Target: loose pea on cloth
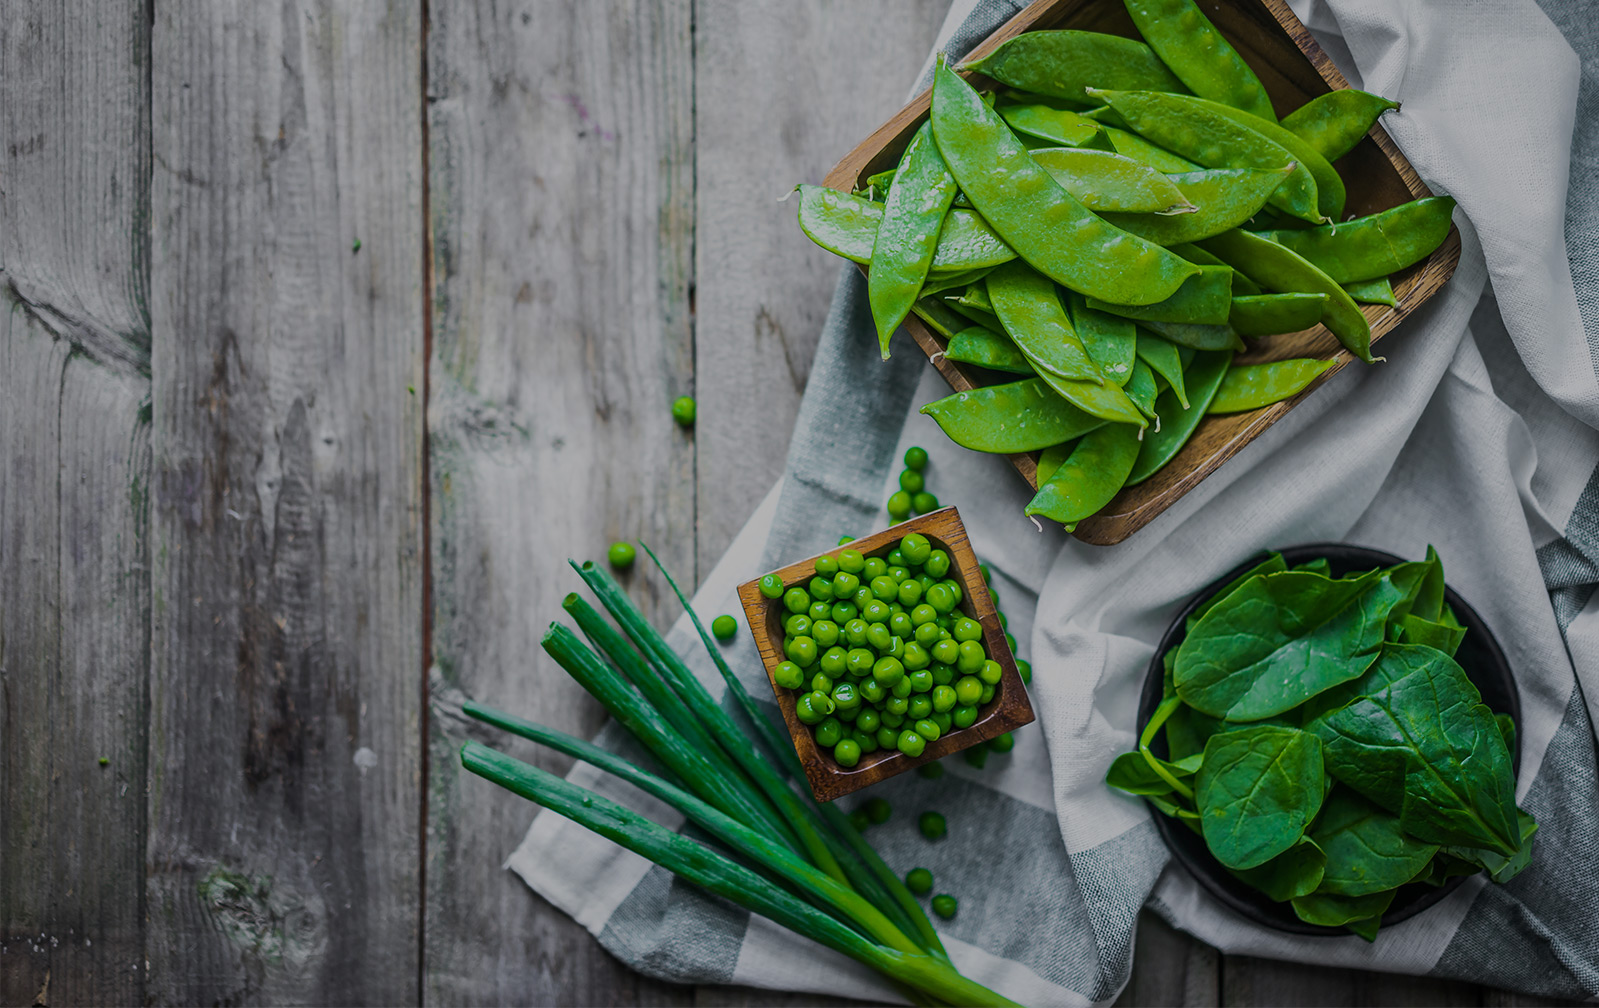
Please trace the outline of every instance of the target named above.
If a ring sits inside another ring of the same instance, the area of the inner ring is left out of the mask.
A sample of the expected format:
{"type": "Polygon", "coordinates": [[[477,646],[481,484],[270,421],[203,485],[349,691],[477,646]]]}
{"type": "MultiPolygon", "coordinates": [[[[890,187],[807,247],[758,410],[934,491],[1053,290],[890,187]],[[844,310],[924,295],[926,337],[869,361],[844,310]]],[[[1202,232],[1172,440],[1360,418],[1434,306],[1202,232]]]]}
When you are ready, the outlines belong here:
{"type": "MultiPolygon", "coordinates": [[[[1023,1003],[1078,1004],[1113,1000],[1130,976],[1136,915],[1144,905],[1225,952],[1455,978],[1562,998],[1599,999],[1599,802],[1593,725],[1599,708],[1599,239],[1599,31],[1587,0],[1299,0],[1293,6],[1356,85],[1404,102],[1383,123],[1432,189],[1457,197],[1464,250],[1454,280],[1380,347],[1387,363],[1348,368],[1152,524],[1118,547],[1088,546],[1022,518],[1025,490],[1006,462],[955,448],[915,408],[948,392],[903,335],[891,363],[880,365],[861,278],[845,267],[804,400],[785,474],[696,595],[701,613],[737,612],[736,582],[885,524],[882,506],[907,445],[928,447],[930,489],[960,509],[1034,673],[1036,724],[1018,732],[1016,749],[976,771],[957,757],[939,782],[908,774],[875,789],[896,811],[868,836],[897,871],[925,865],[961,903],[957,917],[938,924],[960,969],[1023,1003]],[[1532,866],[1504,887],[1473,879],[1424,914],[1383,930],[1377,939],[1291,937],[1250,924],[1213,902],[1167,855],[1142,804],[1103,786],[1109,760],[1132,744],[1136,697],[1155,639],[1186,596],[1264,547],[1343,539],[1418,558],[1435,543],[1450,581],[1494,627],[1517,674],[1524,715],[1518,801],[1540,821],[1532,866]],[[931,807],[948,815],[949,837],[931,844],[915,831],[916,813],[931,807]]],[[[868,970],[694,888],[552,814],[541,814],[508,864],[532,887],[584,924],[620,959],[657,977],[898,1000],[868,970]]],[[[1007,0],[957,0],[938,47],[956,58],[1021,7],[1007,0]]],[[[765,692],[759,660],[746,632],[728,652],[757,697],[765,692]]],[[[670,638],[712,682],[711,664],[681,623],[670,638]]],[[[676,827],[682,818],[617,785],[610,790],[676,827]]],[[[606,789],[602,776],[580,766],[572,779],[606,789]]]]}

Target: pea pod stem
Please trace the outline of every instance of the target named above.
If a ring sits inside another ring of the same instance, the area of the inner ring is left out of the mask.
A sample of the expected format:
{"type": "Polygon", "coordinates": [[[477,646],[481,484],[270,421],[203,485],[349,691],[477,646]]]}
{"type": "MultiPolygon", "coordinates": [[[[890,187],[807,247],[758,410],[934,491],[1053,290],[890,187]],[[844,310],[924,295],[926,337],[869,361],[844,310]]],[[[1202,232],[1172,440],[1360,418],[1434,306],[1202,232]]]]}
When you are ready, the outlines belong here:
{"type": "MultiPolygon", "coordinates": [[[[897,909],[898,925],[909,926],[924,948],[935,955],[947,959],[947,953],[926,915],[897,874],[893,873],[842,813],[831,804],[811,801],[809,811],[820,816],[818,833],[851,882],[878,905],[897,909]]],[[[648,545],[640,543],[684,608],[727,685],[729,691],[761,738],[771,756],[796,780],[803,778],[803,770],[791,743],[760,710],[712,641],[688,599],[648,545]]]]}
{"type": "Polygon", "coordinates": [[[672,871],[679,876],[915,988],[955,1005],[1010,1006],[1016,1003],[959,974],[947,963],[926,954],[912,954],[877,945],[840,921],[778,888],[766,879],[705,846],[665,828],[628,809],[540,769],[506,756],[480,743],[468,742],[460,750],[464,768],[563,816],[672,871]]]}
{"type": "Polygon", "coordinates": [[[859,927],[862,933],[885,945],[914,955],[923,951],[859,894],[794,856],[791,851],[728,816],[702,800],[617,755],[578,738],[469,700],[462,708],[469,716],[549,747],[600,768],[676,808],[697,825],[790,884],[797,894],[859,927]]]}
{"type": "Polygon", "coordinates": [[[1161,760],[1154,756],[1150,748],[1150,744],[1159,728],[1165,723],[1181,703],[1181,699],[1175,695],[1166,698],[1156,709],[1140,736],[1138,747],[1139,751],[1153,771],[1172,787],[1174,791],[1191,801],[1195,798],[1193,790],[1177,778],[1166,769],[1161,760]]]}

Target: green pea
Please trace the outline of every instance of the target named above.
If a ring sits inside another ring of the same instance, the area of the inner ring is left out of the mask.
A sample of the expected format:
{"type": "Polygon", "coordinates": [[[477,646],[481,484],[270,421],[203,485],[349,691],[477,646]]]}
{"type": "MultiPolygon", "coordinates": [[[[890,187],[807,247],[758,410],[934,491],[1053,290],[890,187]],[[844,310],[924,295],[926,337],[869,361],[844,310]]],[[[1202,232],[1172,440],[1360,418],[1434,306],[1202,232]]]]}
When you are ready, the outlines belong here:
{"type": "Polygon", "coordinates": [[[716,617],[712,622],[711,629],[714,636],[721,641],[729,641],[735,636],[738,626],[736,619],[730,615],[723,614],[716,617]]]}
{"type": "Polygon", "coordinates": [[[928,454],[924,448],[917,446],[911,446],[905,453],[903,460],[906,467],[913,470],[920,471],[924,470],[928,461],[928,454]]]}
{"type": "Polygon", "coordinates": [[[981,695],[983,684],[976,676],[966,675],[958,679],[954,685],[958,703],[963,706],[977,704],[981,695]]]}
{"type": "Polygon", "coordinates": [[[935,686],[943,686],[951,684],[957,676],[955,670],[951,665],[943,663],[935,663],[928,668],[932,674],[935,686]]]}
{"type": "Polygon", "coordinates": [[[804,613],[797,613],[788,617],[784,624],[785,632],[790,636],[804,636],[809,634],[813,624],[809,616],[804,613]]]}
{"type": "Polygon", "coordinates": [[[868,627],[866,634],[866,642],[880,653],[886,652],[892,648],[893,634],[885,622],[871,622],[868,627]]]}
{"type": "Polygon", "coordinates": [[[1318,96],[1283,118],[1281,125],[1300,137],[1328,161],[1336,161],[1355,147],[1365,137],[1382,113],[1399,107],[1399,103],[1357,89],[1343,88],[1318,96]]]}
{"type": "Polygon", "coordinates": [[[1042,485],[1024,510],[1027,515],[1040,515],[1061,523],[1070,532],[1078,522],[1098,512],[1111,500],[1127,481],[1145,441],[1140,439],[1140,429],[1127,424],[1110,424],[1084,436],[1046,483],[1042,485]]]}
{"type": "Polygon", "coordinates": [[[857,717],[862,708],[858,706],[850,708],[837,708],[835,700],[835,715],[843,722],[847,724],[853,722],[857,717]]]}
{"type": "MultiPolygon", "coordinates": [[[[821,186],[801,184],[797,188],[799,195],[798,217],[802,231],[819,246],[846,259],[863,264],[870,262],[884,210],[883,204],[821,186]]],[[[970,209],[952,208],[945,216],[933,256],[932,268],[942,273],[989,267],[1016,257],[1015,253],[979,214],[970,209]]]]}
{"type": "Polygon", "coordinates": [[[1240,365],[1229,369],[1207,410],[1211,414],[1237,413],[1260,408],[1291,397],[1298,393],[1336,364],[1334,360],[1292,359],[1252,365],[1240,365]]]}
{"type": "Polygon", "coordinates": [[[900,659],[906,668],[914,673],[927,675],[930,687],[931,681],[931,673],[925,671],[931,663],[931,658],[926,649],[914,641],[905,642],[903,654],[900,659]]]}
{"type": "Polygon", "coordinates": [[[839,572],[838,562],[834,556],[824,554],[816,559],[813,566],[816,574],[821,577],[831,579],[839,572]]]}
{"type": "MultiPolygon", "coordinates": [[[[971,450],[989,453],[1018,453],[1039,450],[1071,440],[1103,425],[1105,421],[1067,402],[1041,377],[1022,381],[989,386],[957,393],[921,407],[920,412],[932,417],[952,441],[971,450]]],[[[933,574],[931,557],[924,569],[933,574]]]]}
{"type": "Polygon", "coordinates": [[[609,547],[607,555],[609,563],[616,569],[625,570],[632,566],[636,558],[636,549],[631,543],[620,541],[614,543],[609,547]]]}
{"type": "Polygon", "coordinates": [[[830,695],[835,707],[840,710],[854,710],[859,708],[862,702],[862,698],[856,685],[848,681],[836,683],[832,688],[830,695]]]}
{"type": "Polygon", "coordinates": [[[898,584],[892,577],[886,574],[872,579],[870,586],[872,593],[876,598],[885,602],[897,598],[898,584]]]}
{"type": "Polygon", "coordinates": [[[881,557],[874,556],[866,558],[861,576],[863,581],[869,584],[871,580],[886,574],[889,564],[881,557]]]}
{"type": "Polygon", "coordinates": [[[854,574],[844,571],[840,571],[833,576],[831,584],[833,598],[846,599],[851,598],[860,586],[860,579],[854,574]]]}
{"type": "Polygon", "coordinates": [[[1025,685],[1030,684],[1032,673],[1030,662],[1017,658],[1015,662],[1021,681],[1025,685]]]}
{"type": "Polygon", "coordinates": [[[968,617],[962,616],[956,620],[951,632],[954,639],[958,642],[975,641],[981,639],[983,631],[980,623],[968,617]]]}
{"type": "Polygon", "coordinates": [[[811,579],[808,585],[809,593],[814,600],[825,600],[829,601],[835,596],[831,580],[817,575],[811,579]]]}
{"type": "Polygon", "coordinates": [[[903,638],[896,635],[891,638],[888,646],[882,653],[887,656],[897,659],[903,659],[904,651],[904,642],[903,638]]]}
{"type": "Polygon", "coordinates": [[[838,555],[838,560],[840,571],[854,575],[858,575],[863,571],[865,564],[865,559],[859,550],[851,549],[844,549],[838,555]]]}
{"type": "Polygon", "coordinates": [[[880,797],[875,797],[866,801],[862,806],[871,822],[879,825],[888,821],[892,814],[892,807],[888,801],[880,797]]]}
{"type": "Polygon", "coordinates": [[[763,596],[772,599],[776,599],[782,597],[784,593],[784,586],[782,580],[775,574],[765,574],[760,580],[760,590],[763,596]]]}
{"type": "Polygon", "coordinates": [[[1371,363],[1375,361],[1370,352],[1371,333],[1368,320],[1348,294],[1335,280],[1309,261],[1282,245],[1249,232],[1234,230],[1201,243],[1201,247],[1215,254],[1265,288],[1272,291],[1324,293],[1329,297],[1322,321],[1344,347],[1364,362],[1371,363]]]}
{"type": "Polygon", "coordinates": [[[834,706],[831,700],[826,694],[818,692],[805,692],[795,699],[796,715],[801,722],[808,725],[816,725],[833,713],[834,706]]]}
{"type": "Polygon", "coordinates": [[[1156,411],[1164,418],[1159,430],[1146,432],[1126,484],[1134,485],[1150,477],[1174,457],[1192,436],[1225,377],[1233,357],[1230,351],[1197,353],[1185,376],[1188,388],[1189,408],[1183,408],[1178,404],[1174,389],[1169,389],[1158,397],[1156,411]]]}
{"type": "Polygon", "coordinates": [[[843,638],[851,648],[860,648],[868,643],[868,633],[869,625],[863,618],[857,617],[845,622],[843,626],[843,638]]]}
{"type": "MultiPolygon", "coordinates": [[[[1118,385],[1108,381],[1081,342],[1052,281],[1019,260],[996,269],[985,282],[990,299],[1005,329],[1051,389],[1068,403],[1089,414],[1109,421],[1141,425],[1147,422],[1118,385]]],[[[1200,268],[1189,264],[1189,269],[1197,274],[1200,268]]]]}
{"type": "Polygon", "coordinates": [[[925,571],[934,578],[943,578],[949,571],[951,564],[950,556],[943,549],[933,549],[929,555],[927,560],[923,566],[925,571]]]}
{"type": "Polygon", "coordinates": [[[958,647],[958,658],[956,664],[957,669],[962,673],[970,675],[979,671],[987,660],[985,652],[981,644],[973,640],[969,640],[960,643],[958,647]]]}
{"type": "Polygon", "coordinates": [[[974,768],[981,769],[985,767],[988,753],[988,749],[985,743],[978,743],[963,751],[962,756],[966,763],[974,768]]]}
{"type": "Polygon", "coordinates": [[[833,758],[840,765],[846,767],[853,767],[858,764],[862,754],[862,745],[853,738],[844,738],[836,742],[833,749],[833,758]]]}
{"type": "Polygon", "coordinates": [[[826,619],[831,613],[831,606],[828,602],[820,600],[813,600],[807,610],[807,614],[811,617],[813,621],[822,620],[826,619]]]}
{"type": "Polygon", "coordinates": [[[947,614],[953,610],[956,604],[953,594],[942,584],[937,584],[928,589],[924,597],[928,603],[940,614],[947,614]]]}
{"type": "Polygon", "coordinates": [[[990,685],[984,684],[978,699],[979,706],[988,704],[994,697],[996,693],[996,687],[990,685]]]}
{"type": "Polygon", "coordinates": [[[945,639],[937,642],[931,649],[931,657],[937,662],[948,665],[953,665],[959,660],[959,643],[953,639],[945,639]]]}
{"type": "Polygon", "coordinates": [[[1168,215],[1152,214],[1106,213],[1104,218],[1116,226],[1176,252],[1179,245],[1208,238],[1242,225],[1260,212],[1276,189],[1293,170],[1293,166],[1285,165],[1279,168],[1231,168],[1188,170],[1166,176],[1198,210],[1190,213],[1168,215]]]}
{"type": "Polygon", "coordinates": [[[866,702],[877,704],[883,702],[888,695],[886,688],[880,684],[874,679],[868,678],[861,683],[860,694],[866,702]]]}
{"type": "Polygon", "coordinates": [[[1318,207],[1317,180],[1305,162],[1262,131],[1276,125],[1260,119],[1253,125],[1235,120],[1224,106],[1188,95],[1092,89],[1089,94],[1109,104],[1142,136],[1165,148],[1209,168],[1258,168],[1271,169],[1294,166],[1267,202],[1293,216],[1319,225],[1327,218],[1318,207]]]}
{"type": "Polygon", "coordinates": [[[838,541],[837,545],[843,545],[855,541],[856,537],[849,535],[842,535],[838,541]]]}
{"type": "Polygon", "coordinates": [[[867,585],[861,585],[852,595],[850,601],[859,609],[864,611],[865,607],[875,599],[867,585]]]}
{"type": "Polygon", "coordinates": [[[920,814],[918,821],[918,827],[923,836],[930,840],[937,840],[943,838],[947,832],[946,818],[941,814],[935,811],[927,811],[920,814]]]}
{"type": "Polygon", "coordinates": [[[827,648],[837,644],[842,633],[838,624],[828,619],[813,621],[810,635],[815,639],[820,647],[827,648]]]}
{"type": "Polygon", "coordinates": [[[888,621],[888,626],[892,634],[897,637],[906,638],[913,636],[914,632],[914,623],[908,612],[901,611],[892,613],[888,621]]]}
{"type": "Polygon", "coordinates": [[[930,720],[937,726],[941,734],[947,734],[952,728],[952,719],[949,712],[944,712],[934,711],[930,716],[930,720]]]}
{"type": "Polygon", "coordinates": [[[892,689],[903,678],[905,670],[901,661],[896,658],[888,656],[884,656],[877,659],[872,668],[872,678],[886,688],[892,689]]]}
{"type": "Polygon", "coordinates": [[[849,819],[850,823],[857,832],[863,832],[871,825],[869,819],[865,814],[863,810],[858,809],[851,813],[849,819]]]}
{"type": "Polygon", "coordinates": [[[899,475],[898,480],[901,490],[913,495],[925,489],[925,479],[920,471],[905,468],[899,475]]]}
{"type": "Polygon", "coordinates": [[[837,718],[829,716],[814,726],[813,732],[816,743],[819,747],[830,748],[836,745],[843,737],[844,730],[842,724],[837,718]]]}
{"type": "Polygon", "coordinates": [[[1014,739],[1012,734],[1007,732],[995,737],[988,742],[989,746],[992,751],[1002,753],[1011,751],[1014,746],[1014,739]]]}
{"type": "Polygon", "coordinates": [[[942,224],[956,192],[956,182],[944,164],[929,121],[918,128],[903,153],[897,167],[894,186],[889,190],[873,248],[868,276],[868,300],[879,337],[882,357],[887,360],[890,337],[907,316],[932,266],[942,224]]]}
{"type": "Polygon", "coordinates": [[[908,699],[904,697],[895,697],[891,696],[883,701],[880,711],[880,716],[882,724],[890,728],[897,729],[903,724],[904,718],[908,710],[908,699]]]}
{"type": "Polygon", "coordinates": [[[963,729],[969,727],[976,722],[979,711],[975,704],[965,704],[954,707],[951,712],[954,726],[963,729]]]}
{"type": "Polygon", "coordinates": [[[674,401],[671,408],[671,412],[674,419],[680,426],[689,427],[695,423],[697,410],[695,400],[688,396],[681,396],[674,401]]]}
{"type": "MultiPolygon", "coordinates": [[[[1455,199],[1442,195],[1415,200],[1375,214],[1300,232],[1283,230],[1260,232],[1258,236],[1287,248],[1339,284],[1374,279],[1394,273],[1421,260],[1439,246],[1448,235],[1455,199]]],[[[1274,287],[1257,277],[1263,286],[1274,287]]]]}
{"type": "Polygon", "coordinates": [[[1003,677],[1003,670],[997,661],[986,660],[978,673],[979,680],[987,685],[997,685],[1003,677]]]}
{"type": "Polygon", "coordinates": [[[918,766],[916,769],[917,774],[926,779],[939,779],[944,775],[945,771],[941,762],[935,761],[918,766]]]}
{"type": "Polygon", "coordinates": [[[885,716],[883,725],[875,732],[875,740],[881,749],[890,750],[897,748],[898,731],[896,726],[890,726],[887,722],[887,717],[885,716]]]}
{"type": "Polygon", "coordinates": [[[958,902],[954,896],[949,894],[940,894],[932,898],[931,905],[936,914],[945,919],[953,918],[958,910],[958,902]]]}
{"type": "Polygon", "coordinates": [[[952,710],[957,705],[957,695],[954,689],[946,685],[936,685],[931,692],[931,704],[934,712],[944,712],[952,710]]]}
{"type": "MultiPolygon", "coordinates": [[[[921,867],[911,869],[905,877],[906,887],[912,892],[919,895],[928,893],[933,885],[933,875],[929,869],[921,867]]],[[[933,766],[937,763],[930,763],[923,766],[933,766]]]]}
{"type": "Polygon", "coordinates": [[[791,613],[803,613],[807,611],[811,603],[810,595],[802,588],[796,587],[787,590],[783,595],[784,606],[791,613]]]}
{"type": "Polygon", "coordinates": [[[910,682],[913,693],[925,693],[931,690],[934,685],[931,672],[924,668],[913,671],[909,671],[906,678],[910,682]]]}
{"type": "Polygon", "coordinates": [[[1015,637],[1009,633],[1005,633],[1004,636],[1008,649],[1014,654],[1017,647],[1017,643],[1015,637]]]}
{"type": "Polygon", "coordinates": [[[872,651],[862,647],[854,647],[846,652],[844,663],[846,673],[858,677],[863,677],[870,674],[876,660],[876,656],[872,651]]]}
{"type": "Polygon", "coordinates": [[[796,636],[785,642],[785,652],[787,657],[796,664],[803,668],[809,668],[817,659],[818,655],[816,643],[812,638],[805,636],[796,636]]]}
{"type": "Polygon", "coordinates": [[[912,758],[920,757],[925,749],[925,740],[915,731],[907,728],[899,733],[896,742],[897,747],[900,752],[912,758]]]}
{"type": "MultiPolygon", "coordinates": [[[[911,617],[914,628],[913,637],[916,642],[929,651],[940,641],[942,632],[935,623],[928,621],[917,624],[915,620],[914,610],[911,617]]],[[[928,610],[933,611],[929,605],[928,610]]]]}
{"type": "Polygon", "coordinates": [[[829,611],[830,621],[841,627],[857,617],[859,612],[854,604],[849,602],[835,602],[829,611]]]}
{"type": "Polygon", "coordinates": [[[913,721],[919,720],[927,717],[932,713],[931,698],[924,693],[917,693],[908,698],[907,717],[913,721]]]}
{"type": "Polygon", "coordinates": [[[913,730],[927,742],[937,741],[941,737],[942,732],[936,723],[928,717],[924,717],[914,722],[913,730]]]}
{"type": "Polygon", "coordinates": [[[830,694],[834,686],[834,680],[824,672],[819,671],[813,675],[811,682],[811,689],[815,692],[825,694],[830,694]]]}
{"type": "Polygon", "coordinates": [[[861,754],[869,754],[877,751],[880,747],[875,731],[871,732],[856,730],[851,733],[850,740],[855,742],[858,746],[861,754]]]}
{"type": "Polygon", "coordinates": [[[862,706],[856,721],[856,728],[862,732],[875,732],[880,725],[880,717],[878,711],[870,707],[862,706]]]}
{"type": "Polygon", "coordinates": [[[827,648],[820,656],[817,664],[820,672],[834,679],[847,673],[847,652],[845,648],[835,645],[827,648]]]}
{"type": "Polygon", "coordinates": [[[912,608],[909,615],[913,626],[917,627],[934,623],[938,616],[938,610],[926,602],[922,602],[912,608]]]}
{"type": "Polygon", "coordinates": [[[890,496],[886,505],[887,512],[891,519],[898,521],[902,521],[910,516],[912,501],[911,495],[904,491],[897,491],[890,496]]]}
{"type": "Polygon", "coordinates": [[[773,678],[778,686],[788,689],[799,689],[804,682],[804,672],[798,665],[791,661],[782,661],[773,669],[773,678]]]}
{"type": "Polygon", "coordinates": [[[1007,244],[1047,276],[1075,290],[1118,303],[1145,303],[1169,296],[1195,269],[1161,248],[1107,225],[1057,184],[1048,172],[1034,162],[1009,128],[973,88],[946,65],[935,70],[930,119],[939,150],[965,196],[1007,244]]]}

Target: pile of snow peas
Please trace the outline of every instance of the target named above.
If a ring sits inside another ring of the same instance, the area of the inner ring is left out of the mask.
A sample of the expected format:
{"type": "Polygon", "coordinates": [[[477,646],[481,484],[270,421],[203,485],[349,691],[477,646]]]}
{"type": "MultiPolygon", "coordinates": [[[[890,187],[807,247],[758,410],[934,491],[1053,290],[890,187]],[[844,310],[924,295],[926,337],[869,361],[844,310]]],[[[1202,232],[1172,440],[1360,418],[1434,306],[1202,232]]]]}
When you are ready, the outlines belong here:
{"type": "Polygon", "coordinates": [[[1426,258],[1448,236],[1454,199],[1434,196],[1344,221],[1345,183],[1334,166],[1396,102],[1349,89],[1321,95],[1279,121],[1258,77],[1191,0],[1124,0],[1143,41],[1086,31],[1033,31],[1017,36],[965,68],[997,82],[998,89],[982,94],[942,61],[935,71],[929,118],[916,130],[896,167],[871,177],[855,194],[801,185],[799,219],[805,233],[824,248],[868,267],[868,297],[883,357],[893,332],[912,312],[947,342],[946,358],[1007,377],[922,407],[954,442],[976,451],[1041,454],[1038,492],[1025,510],[1074,528],[1124,488],[1150,478],[1180,452],[1206,415],[1252,411],[1300,393],[1335,362],[1303,358],[1234,365],[1233,358],[1250,340],[1325,326],[1352,356],[1372,364],[1370,327],[1357,302],[1396,305],[1390,275],[1426,258]]]}

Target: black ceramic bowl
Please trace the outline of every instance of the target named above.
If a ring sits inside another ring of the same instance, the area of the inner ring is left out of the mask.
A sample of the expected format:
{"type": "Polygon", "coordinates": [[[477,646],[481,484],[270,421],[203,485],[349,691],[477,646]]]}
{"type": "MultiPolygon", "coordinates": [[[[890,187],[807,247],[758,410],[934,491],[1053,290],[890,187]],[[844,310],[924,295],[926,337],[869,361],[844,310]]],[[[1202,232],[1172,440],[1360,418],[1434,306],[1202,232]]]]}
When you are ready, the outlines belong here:
{"type": "MultiPolygon", "coordinates": [[[[1289,904],[1276,902],[1234,877],[1213,858],[1200,835],[1157,811],[1153,817],[1162,838],[1176,860],[1210,894],[1232,910],[1257,923],[1295,934],[1341,936],[1350,934],[1346,929],[1307,924],[1297,918],[1289,904]]],[[[1448,586],[1444,596],[1467,631],[1455,659],[1480,691],[1485,704],[1497,713],[1508,713],[1517,726],[1517,750],[1511,754],[1515,768],[1519,770],[1520,706],[1511,670],[1501,648],[1478,613],[1448,586]]],[[[1179,612],[1163,636],[1152,658],[1141,696],[1138,722],[1141,730],[1162,699],[1163,675],[1162,656],[1184,640],[1186,619],[1203,602],[1265,558],[1264,553],[1235,568],[1202,590],[1179,612]]],[[[1374,549],[1337,543],[1317,543],[1279,550],[1290,567],[1325,556],[1333,576],[1399,564],[1402,558],[1374,549]]],[[[1382,919],[1383,927],[1403,921],[1438,902],[1466,879],[1456,876],[1440,888],[1417,882],[1402,887],[1382,919]]],[[[1159,733],[1150,748],[1158,755],[1166,756],[1164,733],[1159,733]]]]}

